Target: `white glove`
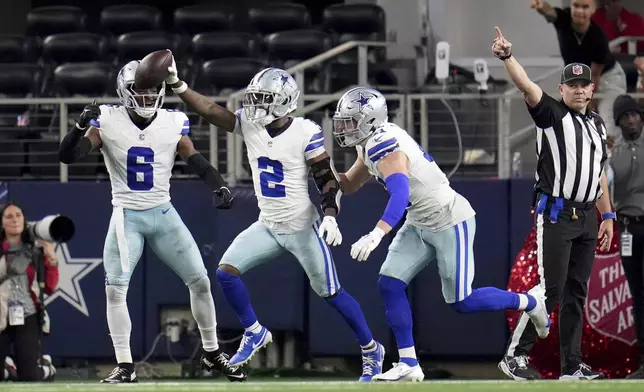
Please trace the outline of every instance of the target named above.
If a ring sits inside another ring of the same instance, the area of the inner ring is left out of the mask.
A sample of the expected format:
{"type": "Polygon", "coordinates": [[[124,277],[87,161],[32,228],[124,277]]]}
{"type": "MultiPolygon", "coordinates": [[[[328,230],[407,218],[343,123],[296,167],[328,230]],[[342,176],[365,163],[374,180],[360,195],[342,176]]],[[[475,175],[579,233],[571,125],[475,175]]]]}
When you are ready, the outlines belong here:
{"type": "Polygon", "coordinates": [[[377,227],[375,227],[370,233],[362,237],[356,242],[352,245],[350,253],[352,258],[358,261],[365,261],[368,257],[371,252],[376,248],[384,236],[385,234],[383,230],[377,227]]]}
{"type": "Polygon", "coordinates": [[[176,63],[173,55],[172,57],[172,64],[168,69],[169,74],[166,78],[165,81],[167,85],[171,85],[176,83],[179,82],[178,73],[176,63]]]}
{"type": "Polygon", "coordinates": [[[319,228],[319,232],[318,234],[320,238],[324,239],[324,235],[326,232],[326,244],[333,246],[340,245],[342,241],[342,235],[340,231],[335,218],[331,216],[325,216],[319,228]]]}

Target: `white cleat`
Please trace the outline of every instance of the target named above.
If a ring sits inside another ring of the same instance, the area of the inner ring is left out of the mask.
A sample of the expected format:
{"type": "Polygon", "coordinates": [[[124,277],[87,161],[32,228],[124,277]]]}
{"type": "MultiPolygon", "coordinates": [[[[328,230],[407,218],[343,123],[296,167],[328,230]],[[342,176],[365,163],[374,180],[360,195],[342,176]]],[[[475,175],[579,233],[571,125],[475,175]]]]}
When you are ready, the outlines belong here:
{"type": "Polygon", "coordinates": [[[420,366],[418,365],[411,367],[404,363],[401,362],[397,363],[393,363],[393,367],[389,371],[373,376],[372,381],[381,381],[394,382],[405,381],[420,382],[424,380],[424,374],[420,366]]]}
{"type": "Polygon", "coordinates": [[[528,312],[526,312],[534,325],[539,338],[545,339],[548,335],[551,324],[551,321],[545,305],[545,290],[541,286],[537,285],[527,292],[536,299],[537,303],[534,309],[528,312]]]}

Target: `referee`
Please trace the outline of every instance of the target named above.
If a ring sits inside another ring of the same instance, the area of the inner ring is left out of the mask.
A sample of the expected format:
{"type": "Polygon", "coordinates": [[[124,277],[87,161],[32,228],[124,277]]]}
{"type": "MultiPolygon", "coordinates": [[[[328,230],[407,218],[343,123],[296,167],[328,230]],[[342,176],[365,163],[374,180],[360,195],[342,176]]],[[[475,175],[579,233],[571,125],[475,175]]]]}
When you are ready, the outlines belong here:
{"type": "MultiPolygon", "coordinates": [[[[603,374],[595,371],[582,362],[581,343],[585,299],[587,294],[587,284],[592,270],[598,237],[601,239],[601,248],[607,250],[611,244],[615,214],[611,209],[607,182],[603,168],[606,157],[606,130],[603,120],[595,113],[587,110],[594,89],[589,66],[579,63],[568,64],[563,70],[559,89],[563,100],[558,101],[544,93],[539,86],[530,80],[522,67],[511,55],[511,43],[506,41],[498,27],[491,51],[504,62],[505,68],[513,82],[522,93],[536,126],[538,162],[536,171],[535,202],[538,270],[541,282],[534,290],[545,290],[546,307],[550,313],[560,301],[559,322],[561,369],[561,379],[584,380],[603,378],[603,374]],[[601,214],[603,222],[598,229],[595,206],[601,214]]],[[[504,358],[499,364],[499,368],[512,379],[519,380],[540,378],[539,373],[528,365],[527,356],[537,337],[534,327],[524,312],[511,338],[504,358]]]]}

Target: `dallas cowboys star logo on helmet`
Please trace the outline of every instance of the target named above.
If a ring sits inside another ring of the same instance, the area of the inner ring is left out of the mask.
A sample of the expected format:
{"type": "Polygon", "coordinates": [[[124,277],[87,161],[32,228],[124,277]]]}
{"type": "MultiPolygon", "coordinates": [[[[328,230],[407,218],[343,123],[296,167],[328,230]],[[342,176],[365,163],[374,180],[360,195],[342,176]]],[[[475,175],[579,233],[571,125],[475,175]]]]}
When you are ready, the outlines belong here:
{"type": "Polygon", "coordinates": [[[359,98],[355,100],[351,101],[352,102],[357,103],[360,105],[360,109],[362,109],[362,107],[368,104],[370,99],[373,96],[365,97],[360,91],[359,96],[359,98]]]}
{"type": "Polygon", "coordinates": [[[286,84],[288,82],[289,78],[289,76],[285,74],[284,73],[281,77],[282,86],[286,84]]]}

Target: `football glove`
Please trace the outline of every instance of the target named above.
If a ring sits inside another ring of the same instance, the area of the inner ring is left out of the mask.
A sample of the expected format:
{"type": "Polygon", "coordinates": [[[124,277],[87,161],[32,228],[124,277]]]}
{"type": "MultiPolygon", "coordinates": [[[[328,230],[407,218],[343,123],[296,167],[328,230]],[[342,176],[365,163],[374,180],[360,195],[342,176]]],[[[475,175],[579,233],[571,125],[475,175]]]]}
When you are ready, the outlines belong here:
{"type": "Polygon", "coordinates": [[[342,241],[342,235],[340,231],[335,218],[331,216],[325,216],[318,230],[318,236],[323,239],[325,239],[327,244],[333,246],[340,245],[342,241]],[[325,233],[326,235],[326,240],[325,237],[325,233]]]}
{"type": "Polygon", "coordinates": [[[230,190],[226,187],[222,187],[213,193],[216,195],[216,200],[215,204],[217,209],[231,209],[234,199],[230,190]]]}
{"type": "Polygon", "coordinates": [[[95,123],[100,115],[100,108],[95,99],[91,104],[85,106],[83,111],[79,117],[76,123],[76,127],[82,130],[87,129],[90,125],[94,125],[92,119],[95,123]]]}
{"type": "Polygon", "coordinates": [[[370,254],[379,244],[385,234],[383,230],[377,227],[368,234],[362,237],[356,242],[352,245],[350,254],[352,258],[357,260],[361,262],[366,260],[370,254]]]}

